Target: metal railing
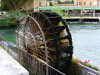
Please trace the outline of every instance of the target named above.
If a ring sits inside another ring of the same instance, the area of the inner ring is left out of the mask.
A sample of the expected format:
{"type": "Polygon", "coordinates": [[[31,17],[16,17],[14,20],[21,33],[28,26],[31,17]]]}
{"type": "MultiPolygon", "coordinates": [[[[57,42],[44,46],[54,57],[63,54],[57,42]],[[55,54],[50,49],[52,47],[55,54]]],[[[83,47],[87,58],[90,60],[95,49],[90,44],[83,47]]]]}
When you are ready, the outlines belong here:
{"type": "Polygon", "coordinates": [[[34,56],[33,56],[26,52],[17,48],[17,46],[7,41],[0,37],[0,47],[1,45],[4,49],[5,47],[5,51],[6,49],[7,51],[12,57],[18,61],[27,69],[28,69],[28,70],[30,73],[30,75],[65,75],[65,74],[56,69],[51,66],[47,64],[42,60],[41,60],[38,58],[34,56]],[[48,69],[45,68],[48,67],[48,69]]]}
{"type": "Polygon", "coordinates": [[[100,72],[97,71],[88,67],[81,64],[78,64],[79,67],[82,73],[82,75],[100,75],[100,72]]]}

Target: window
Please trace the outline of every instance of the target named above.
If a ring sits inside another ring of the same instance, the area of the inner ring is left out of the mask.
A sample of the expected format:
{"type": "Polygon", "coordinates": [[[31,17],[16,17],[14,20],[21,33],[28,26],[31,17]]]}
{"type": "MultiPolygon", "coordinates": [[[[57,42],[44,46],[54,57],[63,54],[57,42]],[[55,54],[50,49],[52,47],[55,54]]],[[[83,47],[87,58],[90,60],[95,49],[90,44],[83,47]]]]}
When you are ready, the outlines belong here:
{"type": "Polygon", "coordinates": [[[39,6],[41,6],[41,2],[39,2],[39,6]]]}
{"type": "Polygon", "coordinates": [[[78,2],[80,3],[77,5],[81,6],[82,4],[82,2],[78,2]]]}
{"type": "Polygon", "coordinates": [[[92,4],[92,2],[90,2],[90,7],[92,4]]]}
{"type": "Polygon", "coordinates": [[[84,2],[84,7],[86,4],[86,2],[84,2]]]}

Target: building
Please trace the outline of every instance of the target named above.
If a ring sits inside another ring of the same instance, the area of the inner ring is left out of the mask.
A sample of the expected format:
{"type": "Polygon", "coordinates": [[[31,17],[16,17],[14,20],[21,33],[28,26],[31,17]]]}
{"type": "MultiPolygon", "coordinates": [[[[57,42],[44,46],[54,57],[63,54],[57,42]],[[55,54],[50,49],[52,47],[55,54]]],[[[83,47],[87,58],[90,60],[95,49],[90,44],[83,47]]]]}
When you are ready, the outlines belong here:
{"type": "Polygon", "coordinates": [[[75,6],[74,1],[75,0],[59,0],[57,4],[57,6],[75,6]]]}
{"type": "Polygon", "coordinates": [[[75,5],[78,6],[100,6],[100,0],[75,0],[75,5]]]}
{"type": "Polygon", "coordinates": [[[47,4],[49,7],[51,1],[53,5],[56,6],[74,6],[75,4],[74,5],[74,0],[47,0],[47,4]]]}
{"type": "Polygon", "coordinates": [[[36,8],[42,6],[47,6],[47,0],[29,0],[24,4],[23,4],[21,8],[24,9],[31,9],[36,8]]]}
{"type": "Polygon", "coordinates": [[[61,2],[55,5],[59,6],[75,6],[74,2],[61,2]]]}

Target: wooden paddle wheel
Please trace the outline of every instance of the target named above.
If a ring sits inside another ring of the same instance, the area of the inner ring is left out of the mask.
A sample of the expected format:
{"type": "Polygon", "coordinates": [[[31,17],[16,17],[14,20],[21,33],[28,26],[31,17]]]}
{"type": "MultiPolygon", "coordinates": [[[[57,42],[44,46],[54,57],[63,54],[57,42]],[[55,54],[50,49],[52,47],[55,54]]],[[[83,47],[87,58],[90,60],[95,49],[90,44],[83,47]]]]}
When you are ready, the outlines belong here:
{"type": "Polygon", "coordinates": [[[53,12],[35,12],[33,13],[28,16],[24,17],[21,21],[17,31],[18,36],[17,39],[17,44],[19,48],[27,52],[41,60],[54,67],[63,72],[64,69],[66,69],[72,58],[73,51],[72,40],[70,32],[68,27],[66,23],[62,18],[62,17],[57,14],[53,12]]]}

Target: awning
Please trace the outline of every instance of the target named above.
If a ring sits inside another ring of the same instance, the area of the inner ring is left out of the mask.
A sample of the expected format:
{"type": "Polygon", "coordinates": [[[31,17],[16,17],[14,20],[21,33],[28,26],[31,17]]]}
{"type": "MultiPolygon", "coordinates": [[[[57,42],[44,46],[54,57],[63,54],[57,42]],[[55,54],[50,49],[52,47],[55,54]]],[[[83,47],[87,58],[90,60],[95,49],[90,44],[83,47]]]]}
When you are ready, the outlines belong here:
{"type": "Polygon", "coordinates": [[[51,10],[55,9],[64,10],[80,10],[84,9],[85,10],[90,10],[88,9],[93,10],[95,9],[96,10],[100,10],[100,7],[88,7],[76,6],[50,6],[48,7],[39,7],[39,10],[51,10]]]}

